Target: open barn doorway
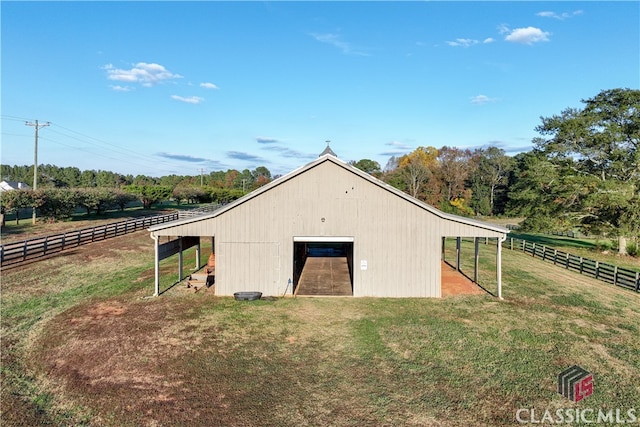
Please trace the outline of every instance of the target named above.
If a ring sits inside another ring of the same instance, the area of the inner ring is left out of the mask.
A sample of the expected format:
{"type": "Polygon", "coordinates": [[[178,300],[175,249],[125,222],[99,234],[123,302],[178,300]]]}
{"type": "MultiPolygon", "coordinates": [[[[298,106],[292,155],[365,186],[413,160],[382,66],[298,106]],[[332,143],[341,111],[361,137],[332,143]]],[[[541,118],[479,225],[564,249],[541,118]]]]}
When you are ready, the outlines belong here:
{"type": "Polygon", "coordinates": [[[293,254],[294,276],[293,283],[294,295],[303,296],[353,296],[353,249],[354,245],[353,238],[320,237],[314,238],[306,238],[294,238],[294,249],[293,254]]]}

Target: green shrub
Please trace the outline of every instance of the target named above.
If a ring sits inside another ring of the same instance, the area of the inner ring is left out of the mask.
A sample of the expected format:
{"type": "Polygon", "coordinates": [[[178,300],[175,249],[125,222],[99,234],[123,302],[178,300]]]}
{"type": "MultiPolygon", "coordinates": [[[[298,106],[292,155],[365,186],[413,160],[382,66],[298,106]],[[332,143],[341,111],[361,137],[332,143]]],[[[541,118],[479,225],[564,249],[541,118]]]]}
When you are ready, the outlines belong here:
{"type": "Polygon", "coordinates": [[[627,254],[631,256],[636,257],[640,255],[640,249],[637,243],[635,242],[628,242],[626,248],[627,254]]]}

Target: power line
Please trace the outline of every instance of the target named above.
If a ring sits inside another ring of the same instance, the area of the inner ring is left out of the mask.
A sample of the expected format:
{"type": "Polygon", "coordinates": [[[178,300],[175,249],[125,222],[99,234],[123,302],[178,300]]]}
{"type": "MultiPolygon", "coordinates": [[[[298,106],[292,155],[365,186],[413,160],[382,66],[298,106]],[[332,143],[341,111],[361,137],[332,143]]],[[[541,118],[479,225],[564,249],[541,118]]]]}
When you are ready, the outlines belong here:
{"type": "MultiPolygon", "coordinates": [[[[41,140],[47,141],[108,159],[133,165],[138,167],[156,170],[159,174],[167,173],[167,168],[158,168],[159,163],[167,166],[165,167],[178,169],[183,166],[164,160],[157,161],[149,159],[149,155],[140,153],[90,136],[58,124],[53,122],[48,122],[52,127],[51,132],[67,138],[75,140],[90,147],[81,147],[67,144],[48,137],[40,137],[41,140]],[[89,149],[91,147],[112,152],[117,156],[110,156],[102,152],[89,149]],[[61,132],[55,129],[61,129],[67,132],[61,132]]],[[[2,120],[17,121],[25,121],[21,118],[16,116],[1,115],[2,120]]],[[[1,134],[22,137],[26,137],[25,135],[13,134],[4,132],[1,134]]]]}
{"type": "MultiPolygon", "coordinates": [[[[159,175],[174,173],[169,169],[179,169],[183,167],[182,165],[168,161],[164,159],[159,160],[151,159],[148,153],[141,153],[83,133],[66,127],[54,122],[47,122],[52,126],[51,133],[57,134],[65,138],[75,140],[87,145],[89,147],[83,147],[66,144],[57,140],[47,137],[40,137],[41,140],[47,141],[104,158],[115,161],[132,165],[137,167],[156,170],[159,175]],[[103,150],[116,154],[113,156],[93,149],[103,150]]],[[[4,115],[0,115],[2,120],[17,121],[24,121],[25,119],[16,116],[4,115]]],[[[18,135],[3,132],[2,135],[7,135],[24,137],[24,135],[18,135]]]]}

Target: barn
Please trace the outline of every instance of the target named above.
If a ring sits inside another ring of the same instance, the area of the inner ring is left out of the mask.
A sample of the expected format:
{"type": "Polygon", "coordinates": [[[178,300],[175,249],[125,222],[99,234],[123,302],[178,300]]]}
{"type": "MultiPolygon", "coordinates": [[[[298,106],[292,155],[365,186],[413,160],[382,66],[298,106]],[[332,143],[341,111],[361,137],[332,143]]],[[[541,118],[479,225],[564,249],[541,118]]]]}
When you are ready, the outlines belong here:
{"type": "Polygon", "coordinates": [[[501,297],[501,242],[505,240],[508,230],[502,227],[446,213],[420,201],[341,160],[329,148],[315,160],[211,213],[161,224],[148,229],[155,242],[156,264],[155,296],[159,295],[159,260],[193,246],[199,247],[201,238],[211,239],[215,262],[215,295],[229,296],[242,291],[258,291],[266,295],[302,295],[303,283],[312,283],[311,276],[325,283],[335,281],[335,285],[315,289],[315,295],[349,295],[355,297],[441,297],[441,264],[444,238],[491,238],[498,242],[496,249],[497,296],[501,297]],[[168,243],[160,243],[164,237],[168,243]]]}

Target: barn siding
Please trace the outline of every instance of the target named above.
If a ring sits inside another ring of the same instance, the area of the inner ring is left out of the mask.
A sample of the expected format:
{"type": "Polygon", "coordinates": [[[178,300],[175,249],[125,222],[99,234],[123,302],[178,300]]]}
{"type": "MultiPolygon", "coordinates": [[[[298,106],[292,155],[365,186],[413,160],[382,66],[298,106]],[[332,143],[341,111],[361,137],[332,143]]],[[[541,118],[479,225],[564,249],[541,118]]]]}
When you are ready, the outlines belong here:
{"type": "Polygon", "coordinates": [[[505,234],[456,221],[454,216],[438,215],[422,205],[372,182],[347,165],[336,164],[339,160],[317,162],[292,179],[276,182],[265,191],[259,190],[256,196],[249,196],[233,205],[226,212],[152,228],[154,235],[184,236],[188,235],[215,236],[216,246],[216,294],[231,295],[236,291],[256,290],[268,295],[282,295],[286,290],[288,280],[293,278],[293,240],[294,236],[349,237],[354,238],[353,267],[354,296],[399,297],[440,297],[441,236],[496,237],[505,234]],[[366,270],[360,269],[363,261],[367,264],[366,270]]]}

